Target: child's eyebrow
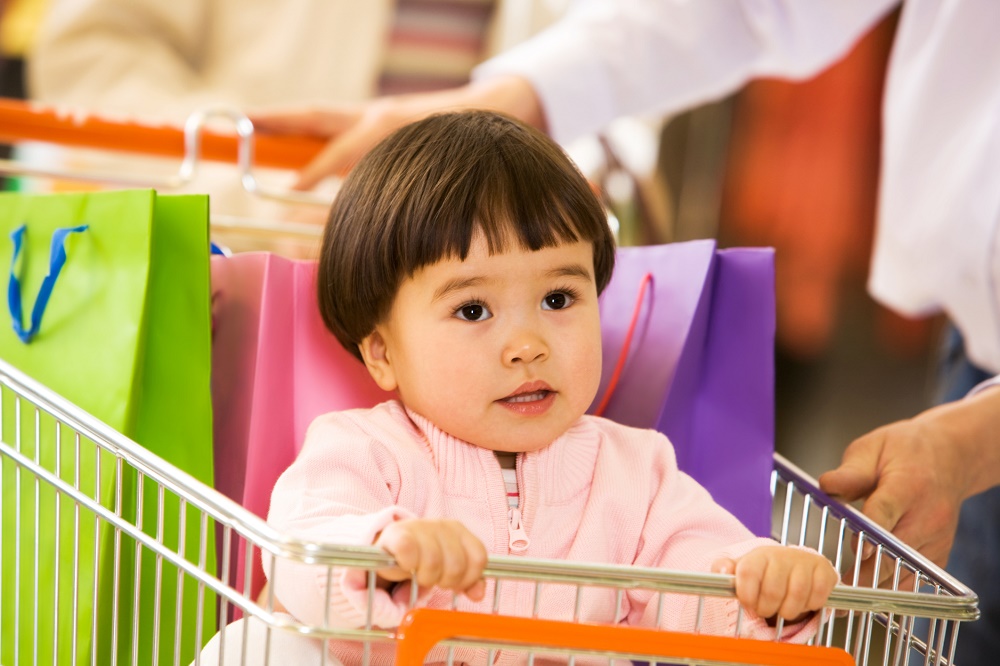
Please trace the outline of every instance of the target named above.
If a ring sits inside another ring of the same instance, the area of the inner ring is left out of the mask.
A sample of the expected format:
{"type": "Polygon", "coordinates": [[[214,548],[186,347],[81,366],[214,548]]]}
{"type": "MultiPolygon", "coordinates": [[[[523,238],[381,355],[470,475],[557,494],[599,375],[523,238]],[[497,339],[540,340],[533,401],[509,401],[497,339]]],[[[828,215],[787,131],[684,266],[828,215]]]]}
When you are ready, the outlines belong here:
{"type": "Polygon", "coordinates": [[[470,287],[478,286],[485,282],[485,278],[478,276],[465,278],[457,278],[449,280],[435,290],[432,301],[436,301],[446,296],[452,292],[461,290],[470,287]]]}
{"type": "MultiPolygon", "coordinates": [[[[485,276],[473,276],[464,278],[455,278],[447,281],[435,290],[432,298],[433,302],[441,299],[453,292],[462,290],[467,288],[480,286],[489,281],[485,276]]],[[[587,268],[579,264],[569,264],[548,270],[545,274],[547,278],[560,278],[565,277],[576,278],[588,281],[593,281],[593,277],[587,268]]]]}
{"type": "Polygon", "coordinates": [[[594,279],[590,271],[585,267],[579,264],[569,264],[569,265],[558,267],[549,271],[547,275],[554,278],[561,277],[574,277],[582,279],[586,281],[591,281],[594,279]]]}

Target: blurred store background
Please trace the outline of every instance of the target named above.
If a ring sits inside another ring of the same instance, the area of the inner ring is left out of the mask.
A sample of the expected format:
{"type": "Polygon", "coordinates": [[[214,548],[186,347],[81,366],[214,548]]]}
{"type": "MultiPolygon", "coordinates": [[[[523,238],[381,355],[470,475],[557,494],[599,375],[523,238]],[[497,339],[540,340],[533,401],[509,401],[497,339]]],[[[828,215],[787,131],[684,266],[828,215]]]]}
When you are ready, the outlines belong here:
{"type": "MultiPolygon", "coordinates": [[[[777,448],[813,475],[835,466],[848,442],[876,427],[918,413],[929,401],[930,372],[940,322],[904,320],[874,303],[864,290],[874,221],[879,152],[880,99],[885,68],[896,18],[890,15],[835,66],[805,83],[759,79],[732,97],[672,119],[626,119],[605,135],[569,148],[585,170],[602,183],[622,227],[623,242],[642,243],[715,237],[724,245],[765,245],[777,248],[778,310],[777,369],[777,448]]],[[[131,114],[141,119],[176,121],[213,91],[196,81],[196,61],[209,55],[183,47],[184,20],[200,26],[201,49],[222,48],[233,36],[219,26],[222,10],[241,4],[209,0],[179,3],[190,16],[169,17],[160,0],[0,0],[0,95],[77,105],[98,113],[131,114]],[[175,76],[177,63],[190,65],[191,71],[171,83],[173,105],[168,110],[139,95],[123,105],[130,85],[145,91],[142,77],[175,76]],[[120,42],[106,57],[132,58],[127,53],[151,50],[136,61],[102,62],[93,41],[105,38],[120,42]],[[58,76],[67,62],[85,63],[95,58],[89,75],[58,76]],[[147,71],[132,66],[139,61],[151,63],[147,71]]],[[[325,92],[331,98],[352,99],[379,92],[424,89],[460,83],[476,61],[533,33],[558,16],[569,0],[401,0],[342,4],[342,19],[361,7],[384,14],[364,19],[364,31],[348,22],[340,27],[358,39],[385,39],[371,54],[366,81],[345,81],[325,92]],[[384,27],[366,38],[371,25],[384,27]]],[[[250,203],[228,183],[226,194],[213,199],[213,211],[321,223],[323,214],[250,203]]],[[[238,104],[288,103],[302,100],[309,91],[275,87],[271,100],[248,94],[255,82],[235,79],[219,97],[238,104]]],[[[18,159],[55,161],[91,168],[95,157],[75,151],[34,153],[27,148],[18,159]]],[[[309,248],[277,246],[273,250],[308,254],[309,248]]],[[[275,41],[275,48],[303,48],[288,39],[275,41]]],[[[193,184],[215,194],[215,179],[193,184]]],[[[257,69],[268,70],[268,54],[258,54],[257,69]]],[[[290,76],[324,76],[322,67],[290,76]]],[[[4,188],[27,187],[26,183],[7,179],[4,188]]],[[[286,29],[294,18],[281,4],[286,29]]],[[[302,13],[309,3],[294,2],[302,13]]]]}

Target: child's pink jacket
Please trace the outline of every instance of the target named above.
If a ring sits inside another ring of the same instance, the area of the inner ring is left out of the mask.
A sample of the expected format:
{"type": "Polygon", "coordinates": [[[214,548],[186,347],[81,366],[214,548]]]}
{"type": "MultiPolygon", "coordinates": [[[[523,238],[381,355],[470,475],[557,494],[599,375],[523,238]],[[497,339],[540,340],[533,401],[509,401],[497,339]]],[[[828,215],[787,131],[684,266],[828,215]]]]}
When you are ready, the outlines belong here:
{"type": "MultiPolygon", "coordinates": [[[[273,491],[268,521],[279,530],[311,540],[368,546],[390,521],[409,517],[448,518],[462,522],[494,554],[707,572],[715,558],[737,557],[760,545],[775,545],[772,540],[755,537],[690,477],[677,469],[673,447],[661,433],[626,427],[598,417],[584,416],[551,445],[540,451],[518,454],[517,471],[523,525],[530,542],[526,552],[511,553],[507,498],[501,471],[494,453],[454,438],[394,400],[369,409],[326,414],[312,423],[298,459],[281,475],[273,491]]],[[[327,568],[295,564],[278,559],[274,585],[275,597],[299,620],[322,626],[327,611],[332,626],[364,627],[368,596],[365,573],[351,570],[334,571],[329,608],[325,608],[327,568]]],[[[410,597],[409,582],[388,591],[376,590],[373,608],[373,626],[392,627],[400,622],[410,597]]],[[[626,591],[618,615],[624,625],[655,626],[658,598],[645,591],[626,591]]],[[[570,620],[574,617],[575,587],[543,584],[538,617],[570,620]]],[[[734,635],[737,612],[737,601],[717,599],[704,603],[701,633],[734,635]]],[[[697,613],[696,597],[665,595],[660,627],[681,631],[692,631],[697,613]]],[[[534,609],[534,582],[502,581],[499,612],[530,617],[534,609]]],[[[591,589],[583,594],[579,620],[610,623],[616,619],[615,591],[591,589]]],[[[773,629],[748,612],[741,623],[743,636],[773,638],[773,629]]],[[[816,620],[805,625],[785,628],[782,637],[804,643],[815,631],[816,620]]],[[[493,582],[489,582],[485,601],[477,604],[459,596],[458,609],[492,611],[493,582]]],[[[436,591],[422,597],[420,603],[436,607],[451,607],[451,592],[436,591]]],[[[270,573],[270,558],[265,558],[264,571],[270,573]]]]}

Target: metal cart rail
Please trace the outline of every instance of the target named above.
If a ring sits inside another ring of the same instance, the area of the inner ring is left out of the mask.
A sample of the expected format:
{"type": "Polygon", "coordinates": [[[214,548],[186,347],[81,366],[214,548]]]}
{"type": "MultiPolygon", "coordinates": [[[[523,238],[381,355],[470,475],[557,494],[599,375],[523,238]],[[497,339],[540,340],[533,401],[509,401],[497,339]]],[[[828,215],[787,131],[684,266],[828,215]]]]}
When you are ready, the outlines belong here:
{"type": "MultiPolygon", "coordinates": [[[[463,661],[468,654],[485,655],[488,661],[514,654],[527,663],[548,663],[556,652],[559,660],[586,664],[594,660],[639,659],[656,663],[766,664],[835,663],[844,653],[823,648],[842,647],[858,664],[951,664],[961,622],[975,620],[979,613],[975,593],[851,508],[827,497],[805,473],[776,455],[772,482],[775,538],[784,543],[808,545],[823,551],[847,578],[832,594],[818,634],[807,647],[732,637],[685,636],[626,627],[602,627],[570,621],[556,622],[536,616],[540,598],[555,586],[572,586],[578,599],[592,589],[613,590],[619,603],[626,590],[647,589],[659,594],[691,594],[703,599],[734,596],[732,576],[499,557],[491,558],[485,575],[498,582],[531,581],[535,596],[536,618],[520,618],[417,609],[398,630],[373,627],[370,610],[366,626],[355,629],[305,625],[276,610],[273,597],[252,598],[250,568],[237,581],[234,553],[259,562],[261,552],[333,571],[333,567],[356,567],[368,571],[369,597],[375,592],[374,571],[392,562],[382,551],[302,541],[277,532],[259,517],[155,456],[19,372],[0,361],[0,468],[4,482],[0,508],[13,506],[17,523],[0,534],[0,571],[15,571],[14,579],[0,578],[0,626],[14,624],[14,645],[0,645],[0,661],[8,665],[58,663],[59,647],[84,635],[96,638],[86,650],[73,650],[73,663],[95,663],[104,649],[115,663],[206,663],[194,647],[206,643],[213,628],[242,616],[263,626],[264,648],[221,634],[220,663],[285,664],[269,647],[292,634],[329,645],[350,640],[363,647],[362,663],[379,663],[386,645],[399,647],[399,663],[420,663],[433,642],[443,661],[463,661]],[[153,558],[158,582],[153,610],[130,589],[116,590],[112,610],[78,607],[81,585],[116,584],[134,567],[136,575],[153,558]],[[90,524],[112,531],[100,558],[111,565],[84,572],[76,539],[58,536],[77,533],[90,524]],[[171,546],[163,536],[162,507],[171,502],[181,505],[181,522],[197,521],[201,541],[171,546]],[[54,571],[39,571],[38,556],[42,531],[54,531],[58,565],[54,571]],[[140,504],[153,487],[157,505],[130,515],[121,509],[128,487],[140,504]],[[94,475],[113,475],[117,482],[113,495],[95,491],[102,485],[80,475],[88,460],[94,475]],[[197,616],[182,616],[180,596],[192,586],[197,590],[197,616]],[[152,626],[158,639],[149,653],[136,638],[140,627],[152,626]],[[220,555],[217,567],[207,566],[208,534],[216,534],[220,555]],[[857,555],[865,545],[874,549],[873,568],[857,568],[857,555]],[[55,525],[40,524],[41,505],[54,507],[55,525]],[[74,588],[72,598],[59,593],[60,585],[74,588]],[[56,590],[45,604],[40,598],[46,589],[56,590]],[[160,519],[142,522],[152,509],[160,519]],[[99,617],[116,629],[109,636],[99,617]]],[[[326,651],[322,650],[322,663],[336,663],[326,651]]]]}

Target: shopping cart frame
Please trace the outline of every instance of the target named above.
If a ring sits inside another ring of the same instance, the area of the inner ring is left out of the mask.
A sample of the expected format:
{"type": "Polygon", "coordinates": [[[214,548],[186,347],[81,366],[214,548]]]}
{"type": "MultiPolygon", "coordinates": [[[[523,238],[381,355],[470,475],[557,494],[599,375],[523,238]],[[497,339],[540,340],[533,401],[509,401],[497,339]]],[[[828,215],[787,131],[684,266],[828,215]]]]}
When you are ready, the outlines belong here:
{"type": "MultiPolygon", "coordinates": [[[[157,536],[121,517],[109,503],[82,491],[79,478],[70,480],[59,461],[53,470],[40,463],[39,453],[17,435],[14,442],[0,441],[0,464],[14,466],[19,483],[34,483],[36,499],[44,486],[115,529],[117,534],[137,548],[148,549],[184,576],[197,581],[201,593],[217,596],[220,618],[238,615],[255,618],[273,631],[289,631],[314,638],[374,642],[397,641],[397,632],[371,626],[348,630],[303,625],[275,612],[273,595],[259,601],[251,598],[249,567],[243,581],[233,581],[232,546],[244,548],[249,562],[265,550],[273,556],[321,566],[356,566],[371,571],[392,564],[391,558],[375,548],[347,547],[300,540],[274,530],[264,520],[156,456],[0,360],[0,395],[6,399],[0,419],[33,417],[36,434],[43,420],[73,431],[79,459],[82,440],[99,455],[112,456],[119,475],[124,465],[197,514],[203,535],[209,528],[221,531],[224,554],[218,572],[207,570],[204,553],[196,557],[166,546],[157,536]]],[[[836,623],[847,624],[843,645],[859,663],[867,663],[872,644],[883,640],[883,663],[903,664],[909,655],[922,654],[926,664],[948,664],[953,661],[959,623],[978,619],[978,599],[973,592],[931,562],[876,525],[854,508],[826,496],[809,476],[779,455],[775,455],[771,489],[782,518],[775,522],[774,536],[783,543],[820,545],[842,573],[853,565],[849,534],[857,540],[854,553],[867,543],[874,548],[876,567],[889,562],[894,589],[881,589],[865,581],[856,567],[850,585],[839,585],[830,598],[829,606],[840,614],[824,613],[824,625],[813,644],[833,646],[836,623]],[[914,619],[928,617],[930,625],[925,641],[914,634],[914,619]],[[910,592],[898,587],[907,576],[914,581],[910,592]],[[876,626],[889,627],[880,640],[876,626]]],[[[733,597],[733,576],[689,573],[494,556],[484,574],[495,579],[531,579],[539,587],[553,583],[616,588],[619,599],[626,589],[641,587],[659,592],[733,597]]],[[[0,617],[0,622],[34,622],[37,655],[38,629],[46,619],[21,617],[28,608],[15,607],[15,617],[0,617]]],[[[477,642],[468,637],[444,643],[450,648],[477,642]]],[[[30,570],[27,564],[17,561],[0,564],[30,570]]],[[[499,641],[491,649],[510,648],[509,642],[499,641]]],[[[0,561],[6,551],[0,543],[0,561]]]]}

